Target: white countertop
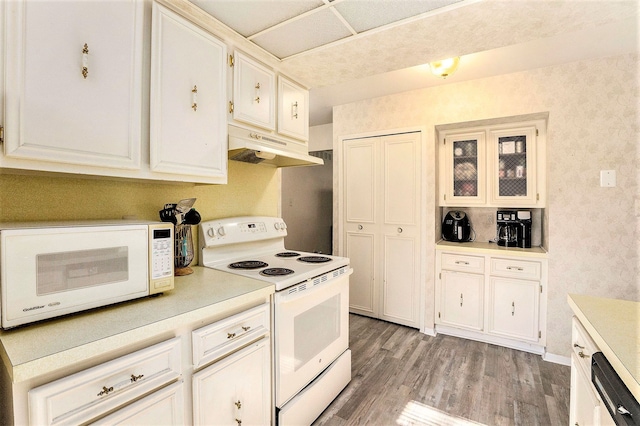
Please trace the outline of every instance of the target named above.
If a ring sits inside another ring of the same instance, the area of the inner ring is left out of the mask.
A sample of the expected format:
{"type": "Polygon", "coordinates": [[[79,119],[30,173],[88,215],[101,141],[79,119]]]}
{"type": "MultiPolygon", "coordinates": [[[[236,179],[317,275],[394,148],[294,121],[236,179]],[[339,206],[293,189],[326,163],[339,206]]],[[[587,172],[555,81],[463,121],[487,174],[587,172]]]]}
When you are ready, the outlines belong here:
{"type": "Polygon", "coordinates": [[[197,320],[273,294],[274,288],[272,284],[261,281],[202,267],[194,267],[194,274],[175,278],[175,289],[156,297],[147,297],[28,325],[0,332],[0,356],[14,384],[59,368],[67,367],[101,352],[137,343],[151,335],[167,332],[197,320]]]}
{"type": "Polygon", "coordinates": [[[465,242],[461,243],[441,240],[436,245],[436,250],[451,250],[459,252],[465,252],[509,256],[525,257],[544,258],[548,258],[547,251],[540,247],[524,248],[498,246],[497,243],[481,242],[465,242]]]}
{"type": "Polygon", "coordinates": [[[584,295],[570,294],[568,298],[568,302],[574,313],[612,366],[637,400],[640,401],[640,302],[604,298],[584,295]]]}

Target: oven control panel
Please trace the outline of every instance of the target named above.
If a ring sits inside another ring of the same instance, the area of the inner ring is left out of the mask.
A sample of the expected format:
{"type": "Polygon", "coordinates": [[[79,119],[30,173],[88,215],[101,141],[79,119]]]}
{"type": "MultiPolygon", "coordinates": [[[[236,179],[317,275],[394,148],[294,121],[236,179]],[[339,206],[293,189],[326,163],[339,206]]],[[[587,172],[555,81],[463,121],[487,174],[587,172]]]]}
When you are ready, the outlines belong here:
{"type": "Polygon", "coordinates": [[[285,223],[281,218],[273,217],[240,217],[238,218],[231,218],[202,222],[200,226],[203,238],[204,245],[208,247],[225,244],[230,244],[266,240],[276,238],[284,238],[287,234],[287,227],[285,223]]]}

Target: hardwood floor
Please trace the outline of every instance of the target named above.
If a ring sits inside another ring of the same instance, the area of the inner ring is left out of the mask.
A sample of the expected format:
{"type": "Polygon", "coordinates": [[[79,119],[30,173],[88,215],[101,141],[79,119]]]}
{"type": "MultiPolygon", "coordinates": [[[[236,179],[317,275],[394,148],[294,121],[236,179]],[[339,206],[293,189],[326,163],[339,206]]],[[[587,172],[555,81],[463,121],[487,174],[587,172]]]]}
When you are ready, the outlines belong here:
{"type": "Polygon", "coordinates": [[[365,425],[567,425],[569,421],[569,401],[570,367],[546,362],[540,356],[489,344],[443,335],[434,337],[421,334],[417,330],[361,316],[350,314],[350,347],[352,351],[352,381],[313,424],[317,426],[365,425]]]}

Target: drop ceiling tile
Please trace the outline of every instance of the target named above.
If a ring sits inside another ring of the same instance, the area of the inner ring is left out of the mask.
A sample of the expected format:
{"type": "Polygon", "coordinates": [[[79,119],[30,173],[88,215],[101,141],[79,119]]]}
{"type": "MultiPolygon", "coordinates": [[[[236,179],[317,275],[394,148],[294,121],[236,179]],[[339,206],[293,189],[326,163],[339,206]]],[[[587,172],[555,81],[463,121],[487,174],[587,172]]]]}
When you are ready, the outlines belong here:
{"type": "Polygon", "coordinates": [[[293,20],[281,26],[250,39],[256,44],[281,59],[351,36],[352,34],[343,24],[330,8],[326,8],[315,13],[310,14],[297,20],[293,20]]]}
{"type": "Polygon", "coordinates": [[[296,16],[305,13],[325,4],[322,0],[189,0],[194,4],[243,36],[248,37],[270,27],[278,24],[296,16]]]}
{"type": "Polygon", "coordinates": [[[434,10],[460,1],[462,0],[396,0],[392,1],[386,0],[347,0],[334,4],[336,9],[354,29],[358,33],[376,28],[434,10]]]}

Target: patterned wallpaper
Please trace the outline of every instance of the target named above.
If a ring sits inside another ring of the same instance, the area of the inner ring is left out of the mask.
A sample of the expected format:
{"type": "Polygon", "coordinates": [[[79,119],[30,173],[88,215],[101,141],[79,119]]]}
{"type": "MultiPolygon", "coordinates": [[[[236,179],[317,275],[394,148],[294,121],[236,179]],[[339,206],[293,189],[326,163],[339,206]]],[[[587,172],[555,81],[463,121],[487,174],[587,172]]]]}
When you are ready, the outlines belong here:
{"type": "MultiPolygon", "coordinates": [[[[548,353],[568,357],[570,353],[571,313],[567,303],[567,293],[578,293],[640,301],[640,194],[638,184],[640,160],[640,81],[640,56],[623,55],[615,57],[576,62],[545,68],[407,92],[335,107],[333,123],[334,145],[339,136],[417,126],[427,127],[425,154],[427,173],[427,212],[436,212],[435,125],[545,112],[549,113],[547,142],[548,206],[543,215],[549,238],[549,268],[547,334],[548,353]],[[609,169],[617,170],[616,188],[600,188],[599,171],[609,169]]],[[[426,327],[433,327],[434,276],[427,274],[426,327]]],[[[428,265],[434,265],[435,213],[426,230],[428,265]]],[[[334,158],[334,170],[338,171],[340,158],[334,158]]]]}

